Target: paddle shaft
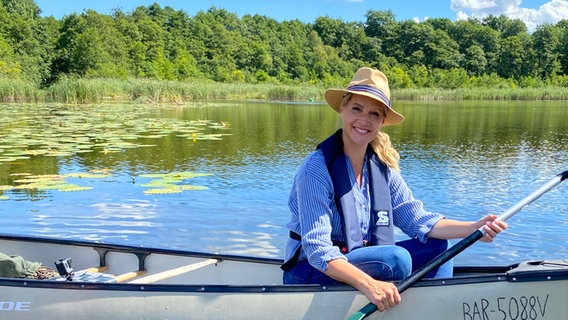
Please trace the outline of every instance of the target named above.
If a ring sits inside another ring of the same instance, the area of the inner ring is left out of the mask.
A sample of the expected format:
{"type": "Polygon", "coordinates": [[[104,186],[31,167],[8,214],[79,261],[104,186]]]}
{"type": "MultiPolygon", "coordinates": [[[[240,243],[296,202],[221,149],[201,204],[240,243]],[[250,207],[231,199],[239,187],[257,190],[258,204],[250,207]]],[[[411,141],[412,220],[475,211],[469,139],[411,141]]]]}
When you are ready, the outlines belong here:
{"type": "MultiPolygon", "coordinates": [[[[414,284],[419,281],[430,272],[448,261],[478,240],[482,238],[485,232],[482,227],[460,241],[444,252],[439,255],[428,263],[414,272],[408,277],[397,284],[397,288],[400,294],[414,284]]],[[[556,176],[548,182],[500,215],[496,220],[505,221],[547,192],[565,180],[568,176],[568,171],[564,171],[556,176]]],[[[361,320],[366,318],[376,311],[377,307],[372,303],[369,303],[347,319],[350,320],[361,320]]]]}

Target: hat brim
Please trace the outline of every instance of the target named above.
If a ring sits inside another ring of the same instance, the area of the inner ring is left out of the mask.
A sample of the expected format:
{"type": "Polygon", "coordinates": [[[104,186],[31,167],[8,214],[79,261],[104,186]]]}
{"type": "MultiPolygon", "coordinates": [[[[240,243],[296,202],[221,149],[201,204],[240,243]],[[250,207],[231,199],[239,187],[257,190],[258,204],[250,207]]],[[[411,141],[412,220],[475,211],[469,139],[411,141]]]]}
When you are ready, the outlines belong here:
{"type": "Polygon", "coordinates": [[[357,95],[366,96],[371,98],[379,102],[384,105],[387,109],[387,113],[383,126],[391,125],[401,124],[406,118],[400,114],[390,107],[387,102],[383,100],[375,95],[366,92],[352,91],[340,89],[329,89],[325,91],[324,96],[329,106],[337,112],[340,112],[341,103],[345,94],[349,93],[357,95]]]}

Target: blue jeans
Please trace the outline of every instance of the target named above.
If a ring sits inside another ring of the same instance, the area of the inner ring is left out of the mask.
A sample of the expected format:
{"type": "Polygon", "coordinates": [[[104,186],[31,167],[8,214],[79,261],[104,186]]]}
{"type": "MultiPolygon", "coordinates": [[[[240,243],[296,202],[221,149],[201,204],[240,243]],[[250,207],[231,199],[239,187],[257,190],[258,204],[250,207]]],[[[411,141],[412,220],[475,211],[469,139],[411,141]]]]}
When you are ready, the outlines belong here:
{"type": "MultiPolygon", "coordinates": [[[[376,279],[386,281],[398,281],[407,277],[414,271],[421,267],[446,250],[449,245],[449,240],[429,239],[425,244],[415,239],[397,242],[396,245],[380,246],[373,246],[360,248],[346,254],[346,256],[349,262],[376,279]]],[[[283,279],[284,284],[335,284],[339,282],[312,267],[307,260],[300,260],[290,271],[284,272],[283,279]]],[[[425,278],[434,278],[451,277],[453,273],[453,261],[451,260],[429,273],[425,278]]]]}

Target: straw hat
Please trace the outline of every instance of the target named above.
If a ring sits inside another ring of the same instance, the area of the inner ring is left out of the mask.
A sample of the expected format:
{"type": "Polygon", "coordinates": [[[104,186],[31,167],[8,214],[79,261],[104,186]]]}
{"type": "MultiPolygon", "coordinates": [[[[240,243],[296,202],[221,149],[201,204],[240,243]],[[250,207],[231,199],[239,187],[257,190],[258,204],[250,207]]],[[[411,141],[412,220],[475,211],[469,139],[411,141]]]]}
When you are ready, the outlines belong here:
{"type": "Polygon", "coordinates": [[[328,89],[325,93],[325,98],[327,102],[335,111],[339,113],[342,100],[346,93],[350,93],[369,97],[378,101],[387,107],[387,114],[383,125],[395,125],[403,122],[405,117],[393,110],[390,103],[390,92],[387,77],[381,71],[367,67],[358,69],[348,86],[346,90],[340,89],[328,89]]]}

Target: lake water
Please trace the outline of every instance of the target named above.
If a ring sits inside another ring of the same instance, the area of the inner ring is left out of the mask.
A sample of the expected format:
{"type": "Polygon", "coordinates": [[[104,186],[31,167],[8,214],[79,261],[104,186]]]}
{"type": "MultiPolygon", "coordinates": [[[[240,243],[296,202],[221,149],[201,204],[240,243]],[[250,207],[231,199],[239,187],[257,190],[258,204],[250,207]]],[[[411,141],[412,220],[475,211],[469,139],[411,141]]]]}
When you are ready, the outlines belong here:
{"type": "MultiPolygon", "coordinates": [[[[103,105],[91,106],[32,105],[2,105],[0,119],[0,232],[208,252],[281,258],[288,231],[284,226],[289,218],[287,199],[293,176],[302,159],[339,126],[338,116],[327,106],[320,104],[294,104],[255,102],[209,102],[180,106],[103,105]],[[174,181],[177,187],[191,185],[207,188],[203,190],[164,191],[157,173],[183,175],[189,173],[208,174],[174,181]],[[75,188],[37,185],[39,177],[48,177],[75,188]]],[[[403,177],[428,210],[442,212],[449,217],[464,220],[478,219],[487,213],[500,214],[559,173],[568,169],[568,109],[565,102],[402,102],[395,107],[408,118],[401,126],[385,128],[400,152],[403,177]]],[[[492,244],[477,243],[455,258],[457,264],[507,264],[529,259],[568,258],[568,186],[566,182],[560,185],[509,220],[510,228],[492,244]]]]}

